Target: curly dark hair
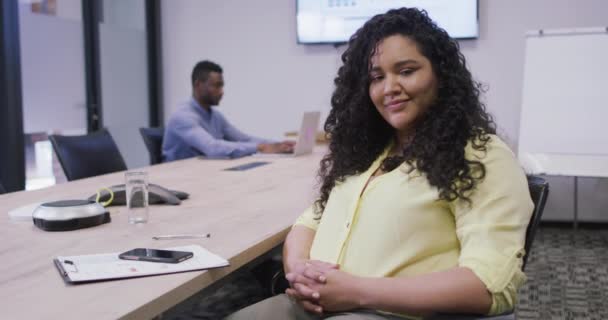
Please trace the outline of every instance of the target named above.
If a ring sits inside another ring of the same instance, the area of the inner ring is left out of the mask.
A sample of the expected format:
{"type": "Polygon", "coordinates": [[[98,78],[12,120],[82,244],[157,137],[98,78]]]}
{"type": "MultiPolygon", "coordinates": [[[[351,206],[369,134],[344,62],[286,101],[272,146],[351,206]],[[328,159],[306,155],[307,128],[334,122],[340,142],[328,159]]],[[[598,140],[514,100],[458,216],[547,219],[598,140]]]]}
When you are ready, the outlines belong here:
{"type": "Polygon", "coordinates": [[[438,189],[440,199],[451,201],[461,198],[470,203],[469,197],[479,181],[485,177],[485,167],[481,162],[465,158],[465,147],[470,141],[474,149],[484,151],[492,133],[496,133],[495,124],[480,100],[481,85],[473,80],[457,42],[431,20],[425,11],[413,8],[392,9],[384,14],[377,15],[364,24],[349,40],[348,47],[341,57],[343,63],[334,82],[336,87],[331,99],[332,108],[323,128],[330,137],[329,152],[321,161],[318,176],[321,183],[320,195],[315,204],[315,211],[319,217],[323,212],[331,191],[335,185],[348,177],[366,171],[394,138],[396,131],[377,111],[369,95],[371,59],[379,42],[392,35],[403,35],[414,41],[420,51],[431,63],[432,69],[438,81],[437,95],[432,104],[416,123],[415,131],[409,144],[402,146],[402,155],[389,157],[382,163],[382,170],[389,172],[405,162],[425,175],[430,185],[438,189]]]}

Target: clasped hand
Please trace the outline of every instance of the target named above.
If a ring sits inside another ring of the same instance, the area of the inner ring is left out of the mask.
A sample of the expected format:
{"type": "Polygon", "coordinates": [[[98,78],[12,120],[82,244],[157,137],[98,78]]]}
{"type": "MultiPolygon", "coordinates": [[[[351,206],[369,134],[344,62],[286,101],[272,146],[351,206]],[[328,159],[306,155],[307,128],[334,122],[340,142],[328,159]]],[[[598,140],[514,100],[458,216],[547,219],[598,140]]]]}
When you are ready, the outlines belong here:
{"type": "Polygon", "coordinates": [[[316,260],[302,260],[295,264],[286,275],[286,279],[290,282],[290,288],[286,289],[286,294],[297,301],[299,305],[307,311],[317,314],[321,314],[326,311],[341,311],[350,310],[359,307],[356,300],[353,295],[356,277],[340,270],[338,265],[316,260]]]}

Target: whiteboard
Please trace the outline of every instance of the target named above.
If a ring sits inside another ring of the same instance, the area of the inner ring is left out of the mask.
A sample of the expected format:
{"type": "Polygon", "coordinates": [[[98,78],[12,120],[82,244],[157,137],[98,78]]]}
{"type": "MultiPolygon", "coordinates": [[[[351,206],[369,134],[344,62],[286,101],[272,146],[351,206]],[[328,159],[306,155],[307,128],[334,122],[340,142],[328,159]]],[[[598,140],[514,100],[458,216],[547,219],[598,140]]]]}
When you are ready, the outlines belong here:
{"type": "Polygon", "coordinates": [[[518,155],[523,165],[532,173],[540,173],[570,175],[580,175],[582,165],[586,176],[608,176],[608,32],[606,28],[599,28],[560,30],[551,30],[528,32],[526,39],[526,44],[518,155]]]}

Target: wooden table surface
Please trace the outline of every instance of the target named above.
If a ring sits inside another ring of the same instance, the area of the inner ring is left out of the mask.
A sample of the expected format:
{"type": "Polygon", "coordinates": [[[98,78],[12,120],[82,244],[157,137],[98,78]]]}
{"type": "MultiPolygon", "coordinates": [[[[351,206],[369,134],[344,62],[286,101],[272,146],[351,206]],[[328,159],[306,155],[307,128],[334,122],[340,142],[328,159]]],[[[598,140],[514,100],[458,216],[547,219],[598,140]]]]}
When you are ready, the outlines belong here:
{"type": "Polygon", "coordinates": [[[290,158],[264,158],[248,157],[235,160],[208,160],[192,159],[143,168],[149,175],[150,182],[172,189],[188,192],[191,197],[178,206],[151,205],[149,223],[141,225],[128,224],[124,206],[110,207],[112,222],[101,226],[66,232],[46,232],[35,227],[31,221],[13,221],[6,212],[29,203],[68,199],[85,199],[101,187],[124,183],[124,172],[75,181],[40,190],[7,194],[0,196],[0,248],[0,303],[2,319],[141,319],[154,317],[280,244],[298,215],[312,203],[316,194],[316,169],[325,149],[317,148],[313,154],[290,158]],[[137,247],[162,248],[189,244],[198,244],[230,261],[231,266],[212,270],[75,285],[65,283],[53,263],[53,257],[60,255],[75,255],[125,251],[137,247]],[[209,239],[170,240],[152,240],[155,234],[211,233],[209,239]],[[267,161],[271,163],[246,171],[225,171],[221,169],[254,161],[267,161]]]}

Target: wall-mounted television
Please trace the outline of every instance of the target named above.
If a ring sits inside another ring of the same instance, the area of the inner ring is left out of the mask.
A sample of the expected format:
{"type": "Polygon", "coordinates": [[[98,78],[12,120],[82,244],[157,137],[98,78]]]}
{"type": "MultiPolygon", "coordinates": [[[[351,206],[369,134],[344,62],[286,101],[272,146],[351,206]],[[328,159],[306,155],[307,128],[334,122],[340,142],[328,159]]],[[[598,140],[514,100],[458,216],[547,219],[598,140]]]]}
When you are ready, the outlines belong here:
{"type": "Polygon", "coordinates": [[[469,39],[478,37],[478,0],[296,0],[297,19],[297,37],[298,43],[307,44],[332,43],[346,43],[352,34],[374,15],[385,12],[392,8],[409,7],[415,7],[426,10],[432,19],[449,33],[451,37],[458,39],[469,39]]]}

